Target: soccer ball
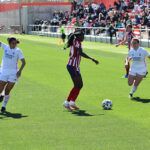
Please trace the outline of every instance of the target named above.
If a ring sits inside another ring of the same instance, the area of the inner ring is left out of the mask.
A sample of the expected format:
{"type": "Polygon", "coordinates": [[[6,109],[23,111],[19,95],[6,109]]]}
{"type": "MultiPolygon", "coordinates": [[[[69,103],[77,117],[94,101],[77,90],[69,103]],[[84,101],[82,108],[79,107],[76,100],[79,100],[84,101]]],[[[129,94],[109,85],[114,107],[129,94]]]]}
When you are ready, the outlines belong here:
{"type": "Polygon", "coordinates": [[[102,106],[104,110],[111,110],[112,106],[113,105],[111,100],[107,99],[105,99],[104,101],[103,99],[102,106]]]}

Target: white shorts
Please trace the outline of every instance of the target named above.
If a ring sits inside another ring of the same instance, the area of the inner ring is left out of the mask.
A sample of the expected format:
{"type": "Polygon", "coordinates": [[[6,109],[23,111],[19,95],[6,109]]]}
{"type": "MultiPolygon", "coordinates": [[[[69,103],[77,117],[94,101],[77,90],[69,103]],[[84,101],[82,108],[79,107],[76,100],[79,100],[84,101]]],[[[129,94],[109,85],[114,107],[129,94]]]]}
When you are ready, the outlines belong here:
{"type": "Polygon", "coordinates": [[[145,76],[147,72],[147,70],[142,70],[130,69],[129,75],[136,76],[138,75],[145,76]]]}
{"type": "Polygon", "coordinates": [[[17,82],[17,78],[16,74],[6,75],[5,75],[1,73],[0,74],[0,81],[8,82],[15,83],[17,82]]]}

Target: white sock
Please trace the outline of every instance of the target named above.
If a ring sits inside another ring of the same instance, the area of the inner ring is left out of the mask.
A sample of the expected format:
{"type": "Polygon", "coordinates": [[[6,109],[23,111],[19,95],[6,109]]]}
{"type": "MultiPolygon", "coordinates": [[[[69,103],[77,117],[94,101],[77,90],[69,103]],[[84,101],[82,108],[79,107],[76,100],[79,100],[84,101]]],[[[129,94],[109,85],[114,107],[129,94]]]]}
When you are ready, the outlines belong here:
{"type": "Polygon", "coordinates": [[[7,104],[9,100],[10,96],[9,95],[5,95],[4,98],[3,102],[2,107],[6,107],[7,104]]]}
{"type": "Polygon", "coordinates": [[[70,101],[69,104],[70,105],[75,105],[75,102],[74,101],[70,101]]]}
{"type": "Polygon", "coordinates": [[[137,88],[137,86],[133,86],[133,88],[132,88],[130,93],[133,94],[136,92],[137,88]]]}
{"type": "Polygon", "coordinates": [[[5,96],[5,90],[3,90],[1,94],[1,96],[5,96]]]}

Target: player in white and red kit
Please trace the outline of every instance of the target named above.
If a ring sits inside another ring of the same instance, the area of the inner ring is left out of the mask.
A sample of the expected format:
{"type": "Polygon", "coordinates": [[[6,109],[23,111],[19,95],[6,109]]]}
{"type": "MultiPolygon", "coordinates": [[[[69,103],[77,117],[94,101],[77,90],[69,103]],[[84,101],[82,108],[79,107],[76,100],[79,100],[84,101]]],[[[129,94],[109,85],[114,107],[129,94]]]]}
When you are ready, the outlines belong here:
{"type": "Polygon", "coordinates": [[[3,44],[5,43],[0,42],[0,48],[1,46],[4,52],[2,60],[2,62],[0,70],[0,92],[1,94],[4,89],[5,91],[5,93],[3,102],[1,110],[1,112],[5,112],[6,110],[6,106],[8,102],[10,97],[10,93],[14,86],[17,81],[17,80],[21,75],[23,68],[24,70],[25,63],[26,65],[25,59],[22,52],[18,47],[17,49],[17,44],[20,42],[17,39],[12,37],[13,38],[8,38],[8,44],[10,45],[3,44]],[[18,63],[19,59],[21,62],[21,66],[18,70],[18,63]]]}
{"type": "Polygon", "coordinates": [[[70,92],[68,97],[66,101],[64,103],[64,107],[68,109],[69,110],[75,110],[80,109],[76,106],[75,102],[83,85],[82,77],[80,73],[80,65],[81,57],[83,57],[91,60],[95,63],[98,64],[99,62],[93,58],[89,57],[88,55],[83,52],[82,47],[82,43],[84,39],[84,34],[82,30],[76,30],[75,33],[71,35],[71,39],[70,43],[68,47],[70,47],[70,57],[67,65],[67,69],[70,75],[73,82],[74,86],[70,92]]]}
{"type": "Polygon", "coordinates": [[[128,81],[128,85],[130,86],[134,85],[133,86],[130,92],[129,97],[132,98],[133,96],[133,95],[137,89],[147,72],[147,67],[146,60],[145,60],[147,57],[150,58],[150,54],[143,48],[139,46],[140,44],[139,45],[139,40],[135,38],[133,38],[131,44],[132,48],[130,50],[128,54],[128,62],[132,61],[132,62],[129,73],[128,81]]]}

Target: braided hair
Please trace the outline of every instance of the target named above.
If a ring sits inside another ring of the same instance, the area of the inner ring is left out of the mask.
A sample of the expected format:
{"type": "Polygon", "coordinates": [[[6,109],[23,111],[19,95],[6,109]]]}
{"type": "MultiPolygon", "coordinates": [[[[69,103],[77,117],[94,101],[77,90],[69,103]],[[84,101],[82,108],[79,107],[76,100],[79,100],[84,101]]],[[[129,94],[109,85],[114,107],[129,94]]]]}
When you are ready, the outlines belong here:
{"type": "Polygon", "coordinates": [[[73,42],[75,38],[79,37],[84,36],[84,34],[83,30],[79,29],[77,29],[74,33],[70,33],[68,36],[67,47],[68,48],[73,45],[73,42]]]}

